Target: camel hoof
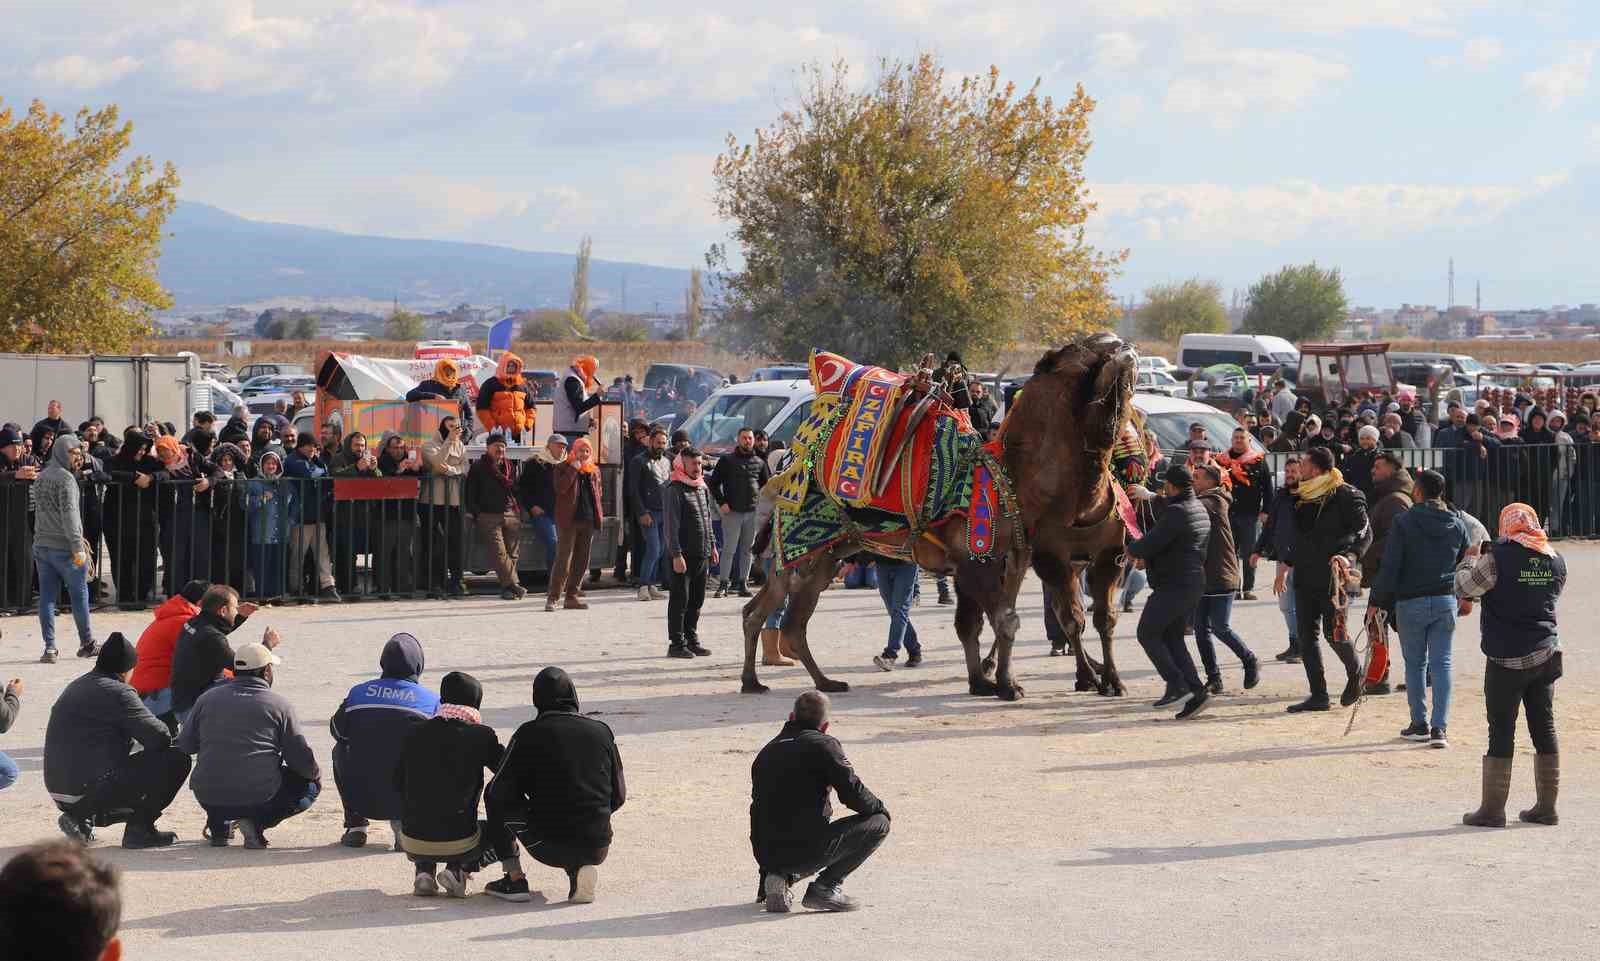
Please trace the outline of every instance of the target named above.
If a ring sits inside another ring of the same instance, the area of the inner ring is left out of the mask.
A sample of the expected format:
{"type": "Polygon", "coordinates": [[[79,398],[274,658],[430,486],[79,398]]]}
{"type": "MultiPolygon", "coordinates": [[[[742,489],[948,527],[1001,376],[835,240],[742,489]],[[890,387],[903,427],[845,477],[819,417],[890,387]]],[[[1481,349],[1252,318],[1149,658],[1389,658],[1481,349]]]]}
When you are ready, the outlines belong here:
{"type": "Polygon", "coordinates": [[[850,687],[847,682],[839,681],[825,678],[816,684],[816,690],[825,693],[841,693],[849,691],[850,687]]]}
{"type": "Polygon", "coordinates": [[[994,673],[996,666],[995,660],[992,656],[984,658],[981,662],[980,666],[983,673],[986,677],[994,673]]]}
{"type": "Polygon", "coordinates": [[[1103,689],[1091,681],[1081,680],[1077,680],[1074,687],[1075,692],[1092,692],[1105,693],[1103,689]]]}
{"type": "Polygon", "coordinates": [[[969,695],[976,696],[992,697],[998,693],[999,687],[986,677],[981,679],[974,680],[969,678],[969,695]]]}
{"type": "Polygon", "coordinates": [[[998,686],[997,695],[1001,700],[1011,702],[1017,701],[1022,699],[1024,695],[1024,691],[1021,685],[1014,683],[1002,686],[998,686]]]}
{"type": "Polygon", "coordinates": [[[743,680],[741,688],[741,693],[748,694],[764,694],[770,691],[769,687],[754,679],[747,678],[743,680]]]}

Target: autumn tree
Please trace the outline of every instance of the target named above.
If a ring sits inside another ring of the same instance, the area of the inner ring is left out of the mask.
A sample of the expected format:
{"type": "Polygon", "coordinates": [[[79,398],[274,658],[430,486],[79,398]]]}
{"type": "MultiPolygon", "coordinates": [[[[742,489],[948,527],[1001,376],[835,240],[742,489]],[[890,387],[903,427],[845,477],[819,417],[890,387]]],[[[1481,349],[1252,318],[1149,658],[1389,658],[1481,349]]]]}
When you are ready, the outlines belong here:
{"type": "Polygon", "coordinates": [[[579,335],[575,315],[568,310],[556,309],[542,309],[538,310],[520,312],[517,316],[520,329],[520,338],[525,341],[540,343],[572,340],[579,335]]]}
{"type": "Polygon", "coordinates": [[[576,257],[569,306],[571,313],[579,319],[579,324],[585,324],[589,310],[589,270],[592,244],[591,237],[585,236],[581,241],[576,257]]]}
{"type": "Polygon", "coordinates": [[[1137,317],[1141,334],[1148,339],[1169,343],[1176,342],[1183,334],[1224,332],[1226,328],[1226,312],[1221,299],[1220,285],[1216,282],[1193,278],[1177,283],[1156,285],[1145,291],[1146,303],[1138,311],[1137,317]]]}
{"type": "Polygon", "coordinates": [[[418,340],[424,335],[426,328],[425,318],[413,312],[404,310],[396,310],[386,319],[384,330],[385,338],[391,340],[418,340]]]}
{"type": "Polygon", "coordinates": [[[319,337],[321,325],[321,316],[311,313],[303,313],[296,317],[294,323],[292,331],[292,337],[301,340],[314,340],[319,337]]]}
{"type": "Polygon", "coordinates": [[[691,268],[689,282],[685,297],[685,336],[692,341],[699,336],[703,307],[703,282],[700,267],[691,268]]]}
{"type": "Polygon", "coordinates": [[[950,79],[932,55],[911,62],[883,61],[869,89],[857,90],[845,65],[805,67],[798,101],[748,144],[731,135],[714,167],[715,199],[743,259],[721,244],[707,254],[727,302],[720,328],[740,350],[796,357],[815,345],[893,366],[931,349],[959,349],[983,356],[1026,336],[1055,340],[1107,322],[1115,305],[1106,285],[1124,255],[1099,251],[1086,242],[1083,225],[1092,210],[1083,176],[1093,102],[1080,87],[1064,105],[1040,94],[1037,81],[1023,92],[992,68],[985,75],[950,79]]]}
{"type": "Polygon", "coordinates": [[[1348,306],[1339,268],[1322,269],[1314,263],[1287,266],[1263,278],[1250,288],[1247,307],[1241,330],[1245,332],[1280,336],[1291,341],[1312,340],[1333,334],[1347,316],[1348,306]]]}
{"type": "Polygon", "coordinates": [[[134,340],[149,333],[151,314],[173,303],[156,276],[162,226],[174,208],[179,177],[170,163],[157,172],[148,156],[120,161],[131,140],[132,124],[119,122],[117,107],[78,111],[69,133],[62,118],[34,100],[24,117],[0,108],[0,349],[19,352],[112,352],[128,350],[134,340]]]}

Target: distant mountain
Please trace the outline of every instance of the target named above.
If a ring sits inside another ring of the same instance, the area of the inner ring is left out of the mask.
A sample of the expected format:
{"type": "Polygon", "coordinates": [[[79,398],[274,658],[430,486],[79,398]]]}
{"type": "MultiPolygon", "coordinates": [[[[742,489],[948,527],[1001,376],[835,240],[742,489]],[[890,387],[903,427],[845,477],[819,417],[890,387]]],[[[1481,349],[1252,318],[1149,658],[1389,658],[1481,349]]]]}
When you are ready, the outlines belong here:
{"type": "MultiPolygon", "coordinates": [[[[464,302],[479,306],[503,304],[513,309],[564,306],[568,303],[575,254],[535,252],[482,244],[376,237],[246,219],[205,204],[181,201],[168,221],[160,265],[160,278],[180,309],[282,303],[399,302],[417,308],[451,307],[464,302]]],[[[620,309],[625,277],[628,309],[647,312],[658,302],[663,310],[681,310],[689,277],[688,270],[597,260],[590,265],[591,305],[620,309]]]]}

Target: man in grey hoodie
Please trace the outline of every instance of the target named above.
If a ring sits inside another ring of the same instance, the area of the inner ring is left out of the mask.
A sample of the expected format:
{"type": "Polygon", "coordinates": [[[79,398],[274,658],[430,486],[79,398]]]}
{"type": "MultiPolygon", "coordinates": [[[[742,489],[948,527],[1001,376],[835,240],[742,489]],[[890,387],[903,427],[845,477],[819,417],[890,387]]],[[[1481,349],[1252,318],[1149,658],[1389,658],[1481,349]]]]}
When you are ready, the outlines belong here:
{"type": "Polygon", "coordinates": [[[40,590],[38,610],[44,644],[43,663],[55,663],[57,659],[55,636],[55,605],[63,585],[67,588],[80,643],[77,656],[81,658],[95,657],[99,651],[90,630],[87,570],[89,558],[83,534],[78,473],[84,462],[85,453],[79,439],[69,432],[59,436],[51,449],[48,465],[34,485],[36,508],[32,554],[36,566],[40,590]]]}

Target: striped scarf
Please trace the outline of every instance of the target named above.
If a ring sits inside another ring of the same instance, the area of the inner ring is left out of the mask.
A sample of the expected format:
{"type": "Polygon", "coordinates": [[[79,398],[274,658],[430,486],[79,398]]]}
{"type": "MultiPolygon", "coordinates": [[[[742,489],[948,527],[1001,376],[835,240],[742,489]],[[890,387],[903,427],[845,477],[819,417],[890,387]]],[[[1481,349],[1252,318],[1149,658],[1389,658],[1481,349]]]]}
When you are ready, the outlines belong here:
{"type": "Polygon", "coordinates": [[[463,721],[470,724],[481,724],[481,714],[479,709],[464,705],[440,703],[435,716],[447,719],[463,721]]]}

